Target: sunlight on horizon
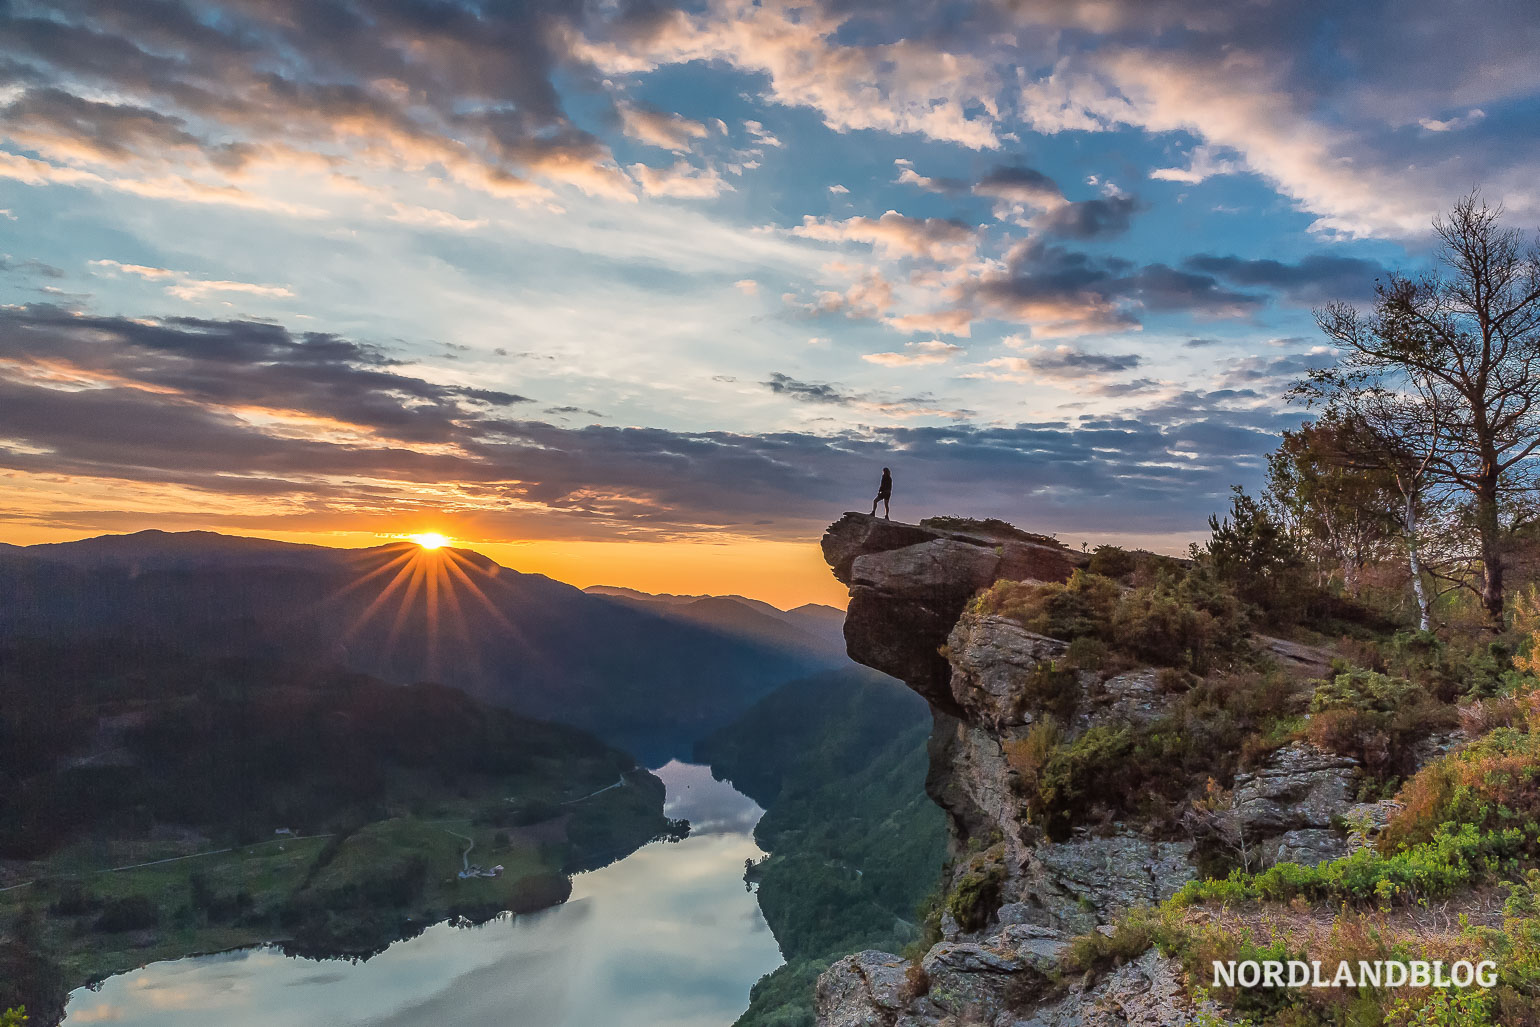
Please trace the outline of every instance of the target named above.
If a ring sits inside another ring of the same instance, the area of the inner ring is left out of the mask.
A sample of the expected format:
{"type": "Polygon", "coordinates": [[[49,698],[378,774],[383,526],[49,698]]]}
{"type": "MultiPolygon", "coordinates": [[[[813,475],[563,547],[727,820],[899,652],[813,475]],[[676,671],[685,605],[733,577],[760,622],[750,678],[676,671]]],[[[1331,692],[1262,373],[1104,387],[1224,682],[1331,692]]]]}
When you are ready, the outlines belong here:
{"type": "Polygon", "coordinates": [[[407,539],[425,550],[436,550],[448,544],[451,540],[445,535],[434,532],[406,535],[407,539]]]}

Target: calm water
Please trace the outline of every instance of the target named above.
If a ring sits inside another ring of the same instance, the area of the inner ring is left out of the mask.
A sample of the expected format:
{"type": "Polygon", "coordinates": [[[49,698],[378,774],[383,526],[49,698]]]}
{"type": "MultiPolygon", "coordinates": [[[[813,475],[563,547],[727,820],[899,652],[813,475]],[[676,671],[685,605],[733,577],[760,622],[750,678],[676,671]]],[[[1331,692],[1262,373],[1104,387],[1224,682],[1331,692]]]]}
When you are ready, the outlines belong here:
{"type": "Polygon", "coordinates": [[[692,836],[680,843],[652,843],[614,865],[575,878],[572,899],[547,911],[462,930],[442,923],[364,963],[303,960],[264,948],[157,963],[72,994],[65,1023],[192,1027],[364,1027],[523,1025],[560,1027],[726,1027],[742,1012],[754,981],[782,963],[778,948],[742,878],[744,860],[762,855],[749,833],[762,812],[750,799],[712,778],[707,767],[672,762],[655,773],[668,785],[667,814],[692,821],[692,836]]]}

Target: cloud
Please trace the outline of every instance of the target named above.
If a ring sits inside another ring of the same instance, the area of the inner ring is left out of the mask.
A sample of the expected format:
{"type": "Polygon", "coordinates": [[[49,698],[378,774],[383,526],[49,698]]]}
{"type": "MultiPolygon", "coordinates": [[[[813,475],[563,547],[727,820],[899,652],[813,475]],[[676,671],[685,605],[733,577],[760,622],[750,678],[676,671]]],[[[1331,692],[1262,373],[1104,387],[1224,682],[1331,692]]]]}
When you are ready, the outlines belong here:
{"type": "Polygon", "coordinates": [[[712,198],[734,188],[720,176],[715,168],[696,169],[684,161],[678,161],[670,168],[653,168],[643,164],[632,164],[629,170],[648,195],[682,198],[712,198]]]}
{"type": "MultiPolygon", "coordinates": [[[[140,524],[215,523],[267,532],[305,529],[397,530],[404,515],[447,510],[476,538],[663,538],[705,532],[805,539],[851,504],[852,481],[864,481],[874,466],[893,466],[902,499],[915,514],[954,511],[964,495],[968,512],[1045,528],[1063,524],[1084,531],[1126,529],[1127,509],[1138,507],[1147,531],[1201,530],[1203,516],[1222,507],[1231,481],[1256,482],[1279,429],[1297,424],[1298,415],[1272,409],[1247,387],[1180,393],[1111,418],[995,426],[897,424],[820,434],[792,431],[757,434],[589,426],[568,429],[516,416],[527,401],[517,394],[418,378],[381,350],[342,338],[253,322],[102,317],[35,307],[0,309],[0,403],[6,411],[6,443],[0,446],[0,465],[12,471],[8,518],[78,530],[104,530],[140,524]],[[109,488],[126,497],[114,513],[89,504],[109,488]],[[76,489],[81,503],[60,505],[64,487],[76,489]]],[[[882,397],[777,373],[762,387],[812,406],[908,417],[946,408],[927,395],[882,397]]],[[[1022,356],[1068,367],[1095,355],[1066,356],[1047,350],[1022,356]]],[[[551,416],[597,413],[556,407],[551,416]]]]}
{"type": "Polygon", "coordinates": [[[1043,231],[1061,237],[1087,240],[1120,234],[1129,228],[1133,214],[1141,208],[1139,202],[1132,196],[1114,195],[1085,201],[1062,203],[1033,221],[1043,231]]]}
{"type": "Polygon", "coordinates": [[[1478,108],[1473,108],[1464,114],[1442,120],[1430,118],[1421,118],[1418,123],[1426,130],[1430,132],[1443,132],[1458,131],[1476,124],[1485,118],[1485,112],[1478,108]]]}
{"type": "Polygon", "coordinates": [[[927,191],[944,194],[955,194],[967,190],[967,183],[957,179],[922,176],[905,162],[895,180],[895,184],[913,185],[927,191]]]}
{"type": "Polygon", "coordinates": [[[1297,302],[1318,304],[1335,300],[1364,300],[1373,296],[1375,279],[1384,279],[1389,273],[1381,264],[1367,259],[1321,253],[1310,255],[1290,264],[1272,259],[1244,259],[1239,257],[1198,254],[1183,260],[1184,268],[1218,277],[1241,286],[1270,288],[1281,292],[1297,302]]]}
{"type": "Polygon", "coordinates": [[[962,290],[984,314],[1030,325],[1034,338],[1047,338],[1089,335],[1139,329],[1141,311],[1185,311],[1201,317],[1228,318],[1250,316],[1266,302],[1264,296],[1227,289],[1216,277],[1153,263],[1139,266],[1117,257],[1098,258],[1054,245],[1030,242],[1017,246],[1003,270],[985,272],[962,290]]]}
{"type": "Polygon", "coordinates": [[[573,45],[573,54],[610,74],[638,74],[666,65],[714,62],[764,77],[763,100],[787,106],[813,109],[834,131],[877,130],[895,134],[916,134],[977,149],[998,147],[997,124],[1002,73],[993,60],[969,51],[970,38],[959,39],[955,49],[923,32],[908,38],[891,23],[891,7],[842,8],[814,3],[757,3],[750,0],[713,0],[697,13],[663,9],[637,23],[600,26],[573,45]],[[869,27],[885,39],[861,38],[869,27]]]}
{"type": "Polygon", "coordinates": [[[567,38],[585,18],[580,5],[559,2],[535,7],[424,6],[400,0],[338,0],[325,4],[209,0],[196,15],[178,3],[101,5],[65,0],[41,15],[6,7],[0,49],[9,55],[15,92],[4,110],[5,135],[38,155],[37,175],[84,185],[185,178],[189,189],[225,187],[239,194],[262,186],[261,176],[319,172],[347,165],[440,171],[456,182],[499,195],[537,195],[543,187],[534,180],[573,186],[596,195],[618,196],[631,190],[603,143],[568,117],[552,77],[567,57],[567,38]]]}
{"type": "Polygon", "coordinates": [[[489,222],[484,218],[464,218],[447,211],[395,202],[391,206],[391,212],[387,217],[391,220],[406,224],[455,231],[472,231],[485,227],[489,222]]]}
{"type": "Polygon", "coordinates": [[[833,384],[805,382],[775,371],[769,380],[759,383],[775,394],[785,396],[802,403],[847,407],[898,418],[932,417],[961,421],[973,416],[976,412],[972,410],[940,406],[935,398],[929,394],[892,398],[874,394],[854,392],[833,384]]]}
{"type": "Polygon", "coordinates": [[[977,240],[975,230],[959,221],[937,218],[912,218],[890,210],[875,219],[859,215],[842,221],[805,216],[801,225],[792,229],[793,234],[820,241],[865,243],[872,246],[879,254],[892,259],[910,257],[942,262],[966,260],[975,251],[977,240]]]}
{"type": "Polygon", "coordinates": [[[915,332],[952,335],[965,338],[971,336],[971,325],[974,315],[967,309],[957,308],[946,310],[924,312],[884,318],[884,323],[898,331],[908,333],[915,332]]]}
{"type": "Polygon", "coordinates": [[[835,184],[828,187],[828,191],[832,194],[839,195],[844,195],[849,194],[850,190],[846,187],[840,184],[835,184]]]}
{"type": "Polygon", "coordinates": [[[937,340],[906,343],[904,352],[887,352],[864,354],[861,359],[868,362],[889,367],[926,366],[944,363],[964,352],[962,347],[937,340]]]}
{"type": "Polygon", "coordinates": [[[761,383],[772,392],[804,402],[837,405],[849,405],[856,402],[856,397],[826,383],[810,383],[799,381],[779,372],[774,372],[769,380],[761,383]]]}
{"type": "Polygon", "coordinates": [[[21,260],[15,259],[8,254],[0,254],[0,273],[6,273],[24,276],[35,276],[53,279],[64,278],[64,270],[39,260],[30,258],[21,260]]]}
{"type": "Polygon", "coordinates": [[[767,129],[761,122],[753,120],[746,120],[743,125],[757,145],[778,148],[784,145],[782,141],[767,129]]]}
{"type": "Polygon", "coordinates": [[[102,268],[112,273],[131,275],[149,280],[167,283],[165,291],[172,296],[191,302],[203,299],[214,293],[235,293],[270,298],[291,298],[294,294],[288,286],[269,285],[226,280],[212,280],[199,278],[187,272],[155,267],[123,263],[108,259],[90,260],[91,266],[102,268]]]}
{"type": "Polygon", "coordinates": [[[881,317],[891,309],[894,301],[893,285],[878,271],[868,271],[844,291],[826,290],[819,292],[811,302],[800,302],[794,294],[787,294],[783,297],[787,303],[804,312],[812,315],[842,313],[848,317],[873,319],[881,317]]]}
{"type": "Polygon", "coordinates": [[[1186,168],[1157,168],[1148,173],[1151,179],[1193,184],[1201,183],[1211,177],[1236,173],[1242,169],[1237,162],[1219,157],[1217,147],[1201,145],[1194,148],[1189,157],[1186,168]]]}
{"type": "Polygon", "coordinates": [[[1065,201],[1062,190],[1051,178],[1032,168],[1021,166],[1000,166],[987,174],[972,188],[975,194],[998,200],[1040,208],[1057,206],[1065,201]]]}
{"type": "Polygon", "coordinates": [[[1077,346],[1060,345],[1050,350],[1039,346],[1026,347],[1028,357],[1024,358],[1032,371],[1042,375],[1055,376],[1119,373],[1139,367],[1143,359],[1136,354],[1101,354],[1087,352],[1077,346]]]}
{"type": "Polygon", "coordinates": [[[616,105],[623,132],[629,137],[659,148],[682,152],[689,150],[694,141],[705,138],[708,134],[708,129],[703,123],[641,105],[622,102],[616,105]]]}
{"type": "MultiPolygon", "coordinates": [[[[1160,25],[1147,22],[1127,4],[1106,5],[1109,16],[1077,45],[1063,49],[1048,76],[1028,80],[1020,93],[1020,116],[1040,132],[1104,131],[1128,125],[1152,133],[1189,133],[1203,146],[1235,154],[1232,170],[1254,171],[1304,209],[1316,213],[1316,230],[1344,235],[1426,236],[1430,215],[1478,181],[1497,194],[1519,198],[1527,214],[1540,213],[1540,203],[1518,173],[1520,150],[1532,160],[1540,155],[1540,143],[1489,146],[1478,152],[1462,133],[1427,131],[1413,135],[1399,130],[1453,101],[1492,103],[1535,94],[1540,76],[1521,55],[1540,33],[1540,17],[1515,11],[1474,24],[1431,0],[1413,0],[1390,18],[1379,4],[1365,5],[1344,21],[1323,24],[1316,9],[1298,5],[1253,5],[1220,12],[1179,3],[1161,7],[1160,25]],[[1330,68],[1299,42],[1324,34],[1342,51],[1373,55],[1364,61],[1330,68]],[[1426,40],[1434,35],[1450,44],[1431,57],[1426,40]]],[[[1163,177],[1186,181],[1220,172],[1218,164],[1167,170],[1163,177]]],[[[1050,21],[1074,21],[1076,17],[1057,5],[1026,13],[1050,21]]]]}

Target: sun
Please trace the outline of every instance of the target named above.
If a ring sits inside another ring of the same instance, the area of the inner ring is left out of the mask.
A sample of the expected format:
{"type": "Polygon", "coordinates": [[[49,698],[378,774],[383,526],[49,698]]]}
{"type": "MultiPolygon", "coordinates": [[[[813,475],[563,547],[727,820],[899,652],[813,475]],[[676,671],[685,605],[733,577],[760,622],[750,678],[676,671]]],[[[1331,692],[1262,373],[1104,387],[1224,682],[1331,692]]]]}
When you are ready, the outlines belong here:
{"type": "Polygon", "coordinates": [[[406,537],[424,550],[436,550],[448,544],[451,540],[443,534],[430,532],[430,533],[411,534],[406,537]]]}

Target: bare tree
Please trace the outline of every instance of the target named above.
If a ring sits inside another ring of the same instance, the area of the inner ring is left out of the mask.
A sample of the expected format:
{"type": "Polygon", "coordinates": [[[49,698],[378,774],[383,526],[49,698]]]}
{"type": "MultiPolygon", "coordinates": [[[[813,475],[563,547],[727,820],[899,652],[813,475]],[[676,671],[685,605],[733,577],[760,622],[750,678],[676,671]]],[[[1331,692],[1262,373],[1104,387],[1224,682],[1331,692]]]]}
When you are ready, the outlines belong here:
{"type": "Polygon", "coordinates": [[[1432,225],[1442,242],[1438,270],[1417,278],[1396,274],[1378,285],[1374,311],[1368,314],[1340,301],[1315,312],[1321,329],[1348,352],[1339,366],[1312,373],[1310,387],[1323,397],[1359,397],[1372,392],[1418,398],[1423,410],[1437,419],[1422,426],[1437,438],[1424,473],[1461,491],[1468,500],[1481,568],[1476,590],[1492,626],[1502,626],[1505,538],[1522,516],[1534,479],[1536,450],[1540,448],[1540,245],[1501,225],[1502,212],[1472,192],[1432,225]]]}

